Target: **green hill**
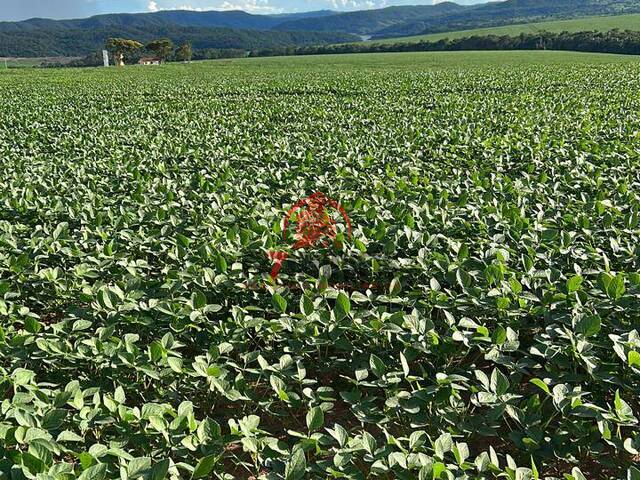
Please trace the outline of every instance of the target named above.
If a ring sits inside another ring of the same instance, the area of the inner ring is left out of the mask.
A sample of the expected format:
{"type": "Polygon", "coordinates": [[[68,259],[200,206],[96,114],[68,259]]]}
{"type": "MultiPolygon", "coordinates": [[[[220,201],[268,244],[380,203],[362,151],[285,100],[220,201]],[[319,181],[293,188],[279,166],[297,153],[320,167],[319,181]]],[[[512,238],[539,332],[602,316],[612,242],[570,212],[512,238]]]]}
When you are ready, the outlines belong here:
{"type": "Polygon", "coordinates": [[[394,6],[384,8],[349,12],[318,18],[297,19],[281,23],[275,29],[283,31],[313,31],[354,33],[362,35],[372,35],[389,28],[402,29],[402,26],[418,18],[426,20],[432,20],[436,19],[446,21],[449,15],[466,11],[472,8],[463,6],[450,2],[441,2],[433,5],[394,6]]]}
{"type": "Polygon", "coordinates": [[[614,29],[640,31],[640,14],[629,14],[629,15],[585,17],[573,19],[510,25],[495,27],[473,29],[394,38],[377,40],[364,43],[397,43],[427,41],[436,41],[446,38],[453,39],[473,36],[502,35],[516,36],[522,33],[532,33],[540,31],[559,32],[566,31],[570,32],[589,31],[609,31],[614,29]]]}
{"type": "Polygon", "coordinates": [[[132,38],[144,43],[159,38],[170,38],[176,45],[188,41],[192,43],[194,50],[219,49],[236,49],[249,50],[257,48],[266,48],[350,42],[359,40],[355,35],[329,32],[296,32],[249,30],[232,29],[228,28],[184,27],[175,25],[139,27],[117,26],[93,28],[75,28],[67,29],[55,27],[47,27],[24,31],[0,31],[0,57],[17,57],[82,56],[91,54],[102,49],[106,40],[111,37],[132,38]]]}
{"type": "Polygon", "coordinates": [[[285,31],[327,31],[353,33],[378,39],[480,28],[489,28],[498,26],[572,19],[602,15],[627,15],[640,13],[640,0],[503,0],[465,6],[446,1],[426,5],[400,6],[349,12],[320,17],[290,20],[277,25],[275,29],[285,31]]]}
{"type": "Polygon", "coordinates": [[[588,17],[610,15],[624,15],[640,13],[640,2],[636,0],[506,0],[499,2],[491,2],[435,18],[416,18],[412,21],[398,25],[394,25],[379,31],[372,35],[375,39],[392,38],[401,36],[430,34],[480,28],[488,28],[509,25],[573,19],[588,17]]]}

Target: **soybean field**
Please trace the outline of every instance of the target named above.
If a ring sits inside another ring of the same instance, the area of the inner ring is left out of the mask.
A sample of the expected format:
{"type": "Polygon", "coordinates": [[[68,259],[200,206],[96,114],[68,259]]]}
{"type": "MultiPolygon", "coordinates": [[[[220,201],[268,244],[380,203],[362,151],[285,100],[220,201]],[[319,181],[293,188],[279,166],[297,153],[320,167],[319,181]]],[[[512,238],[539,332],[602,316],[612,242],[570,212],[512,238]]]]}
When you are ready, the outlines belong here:
{"type": "Polygon", "coordinates": [[[640,61],[634,57],[547,52],[458,52],[249,59],[114,69],[28,69],[0,71],[0,479],[72,480],[287,479],[509,479],[640,480],[640,61]],[[330,240],[296,249],[283,220],[297,202],[319,191],[340,204],[352,226],[338,217],[330,240]],[[287,253],[278,277],[270,277],[275,252],[287,253]]]}

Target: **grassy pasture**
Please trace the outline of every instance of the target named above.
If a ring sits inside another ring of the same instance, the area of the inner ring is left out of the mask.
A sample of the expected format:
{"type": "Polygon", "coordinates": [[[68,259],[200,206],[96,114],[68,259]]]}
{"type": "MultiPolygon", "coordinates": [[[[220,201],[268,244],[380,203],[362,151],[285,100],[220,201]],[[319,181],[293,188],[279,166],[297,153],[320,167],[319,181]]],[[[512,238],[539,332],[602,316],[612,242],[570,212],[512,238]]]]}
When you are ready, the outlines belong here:
{"type": "Polygon", "coordinates": [[[455,31],[376,40],[365,43],[397,43],[426,41],[433,42],[447,38],[452,39],[476,36],[494,35],[499,36],[516,36],[522,33],[528,34],[543,31],[553,32],[608,31],[615,29],[636,31],[640,30],[640,14],[627,14],[629,15],[584,17],[574,19],[539,22],[455,31]]]}

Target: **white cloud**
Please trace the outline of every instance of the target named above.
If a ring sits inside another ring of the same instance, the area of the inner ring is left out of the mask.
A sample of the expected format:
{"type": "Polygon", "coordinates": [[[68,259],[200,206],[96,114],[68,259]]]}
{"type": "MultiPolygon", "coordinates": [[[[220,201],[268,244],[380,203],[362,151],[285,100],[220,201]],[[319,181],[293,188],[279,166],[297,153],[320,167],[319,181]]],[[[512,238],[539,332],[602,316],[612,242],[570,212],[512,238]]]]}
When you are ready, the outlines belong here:
{"type": "Polygon", "coordinates": [[[367,9],[378,8],[386,6],[386,1],[381,1],[377,2],[370,0],[361,1],[359,0],[331,0],[331,7],[335,10],[344,10],[367,9]]]}
{"type": "Polygon", "coordinates": [[[285,11],[285,9],[274,6],[270,4],[270,0],[229,0],[209,2],[197,1],[187,4],[181,4],[160,0],[149,0],[146,11],[155,12],[162,10],[188,10],[193,11],[222,10],[241,10],[252,13],[262,13],[267,14],[280,13],[285,11]]]}
{"type": "MultiPolygon", "coordinates": [[[[377,8],[384,7],[396,3],[392,0],[193,0],[187,4],[179,4],[170,0],[149,0],[148,11],[171,10],[191,10],[196,11],[219,10],[240,10],[256,14],[273,14],[289,12],[309,11],[319,9],[330,9],[342,11],[377,8]]],[[[420,0],[395,0],[400,3],[411,4],[421,3],[420,0]]],[[[421,0],[428,3],[434,0],[421,0]]]]}
{"type": "Polygon", "coordinates": [[[204,11],[208,9],[201,7],[195,7],[189,4],[185,5],[179,5],[174,7],[168,8],[163,8],[163,10],[179,10],[198,11],[204,11]]]}
{"type": "Polygon", "coordinates": [[[241,10],[252,13],[278,13],[283,10],[269,4],[269,0],[241,0],[243,1],[235,2],[225,1],[218,7],[222,10],[241,10]]]}

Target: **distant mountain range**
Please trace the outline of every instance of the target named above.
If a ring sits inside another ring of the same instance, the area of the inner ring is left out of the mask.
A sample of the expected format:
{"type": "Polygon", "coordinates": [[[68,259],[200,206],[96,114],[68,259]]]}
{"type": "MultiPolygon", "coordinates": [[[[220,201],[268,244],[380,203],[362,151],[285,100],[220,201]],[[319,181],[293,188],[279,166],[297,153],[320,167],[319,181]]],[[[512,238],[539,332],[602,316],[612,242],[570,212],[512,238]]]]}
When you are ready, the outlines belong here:
{"type": "Polygon", "coordinates": [[[640,12],[640,0],[509,0],[502,2],[493,2],[475,6],[470,6],[439,17],[417,17],[410,21],[379,30],[371,35],[380,38],[453,31],[474,28],[488,27],[560,19],[564,19],[600,15],[615,15],[640,12]]]}
{"type": "Polygon", "coordinates": [[[342,13],[301,19],[290,19],[273,28],[280,30],[293,31],[313,31],[354,33],[379,38],[402,36],[521,23],[586,16],[632,13],[640,12],[640,0],[506,0],[473,5],[463,5],[451,2],[442,2],[434,5],[391,7],[381,9],[342,13]]]}
{"type": "Polygon", "coordinates": [[[328,10],[300,13],[272,15],[259,15],[247,13],[243,11],[202,11],[176,10],[174,11],[162,11],[151,13],[139,13],[107,14],[94,16],[84,19],[62,20],[55,20],[35,18],[19,22],[0,22],[0,31],[6,31],[50,29],[126,28],[157,28],[170,26],[212,28],[225,28],[259,30],[271,30],[286,22],[293,21],[302,21],[309,18],[320,19],[324,17],[336,15],[337,12],[328,10]]]}
{"type": "Polygon", "coordinates": [[[472,5],[443,2],[434,5],[402,6],[342,13],[327,10],[312,12],[277,15],[257,15],[239,11],[163,11],[152,13],[99,15],[85,19],[65,20],[33,19],[20,22],[0,22],[0,56],[25,56],[84,55],[99,49],[107,38],[113,36],[132,38],[143,42],[162,37],[171,38],[174,42],[191,41],[195,49],[222,48],[250,49],[348,42],[363,37],[384,38],[476,28],[582,16],[634,13],[640,12],[640,0],[508,0],[472,5]]]}
{"type": "Polygon", "coordinates": [[[273,28],[278,30],[291,31],[328,31],[352,33],[363,35],[374,35],[379,32],[392,27],[398,28],[417,19],[432,20],[444,20],[448,15],[459,14],[471,8],[450,2],[443,2],[433,5],[388,7],[381,9],[369,10],[341,13],[320,17],[311,17],[300,19],[291,19],[281,23],[273,28]]]}
{"type": "Polygon", "coordinates": [[[84,56],[101,49],[109,37],[120,37],[134,39],[144,43],[160,38],[169,38],[176,44],[189,41],[196,50],[217,49],[235,49],[246,50],[277,47],[340,43],[359,40],[358,36],[343,32],[284,31],[276,30],[277,26],[286,21],[303,20],[311,16],[318,19],[336,12],[322,11],[281,15],[254,15],[240,11],[161,11],[154,13],[97,15],[86,19],[56,20],[35,18],[19,22],[0,22],[0,57],[84,56]]]}

